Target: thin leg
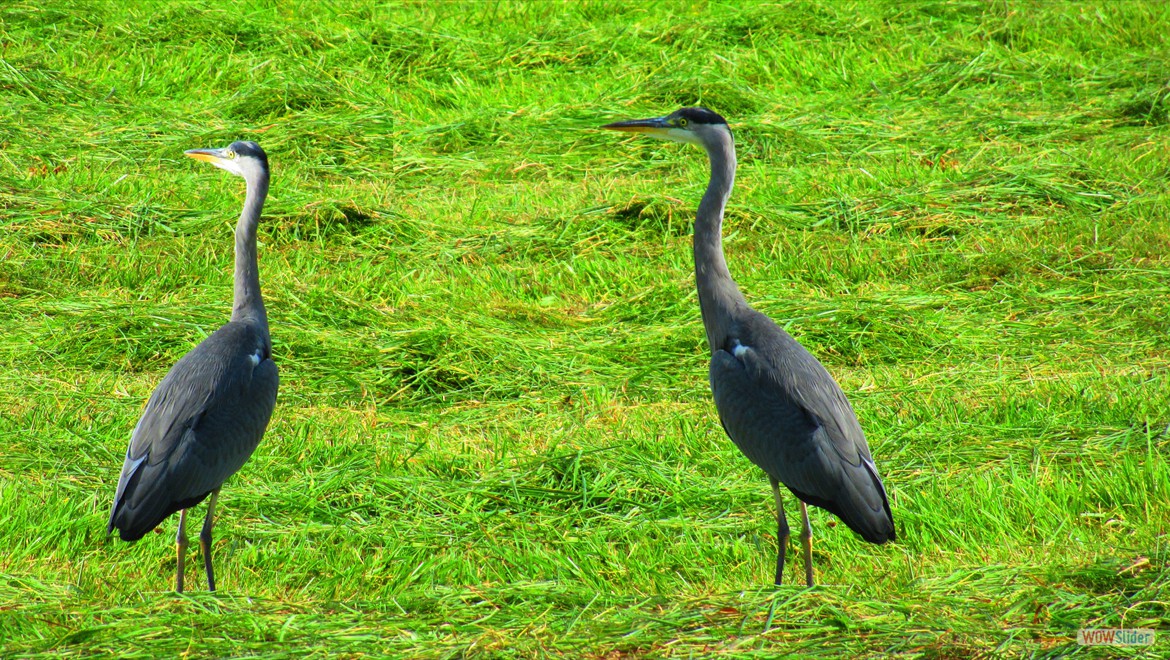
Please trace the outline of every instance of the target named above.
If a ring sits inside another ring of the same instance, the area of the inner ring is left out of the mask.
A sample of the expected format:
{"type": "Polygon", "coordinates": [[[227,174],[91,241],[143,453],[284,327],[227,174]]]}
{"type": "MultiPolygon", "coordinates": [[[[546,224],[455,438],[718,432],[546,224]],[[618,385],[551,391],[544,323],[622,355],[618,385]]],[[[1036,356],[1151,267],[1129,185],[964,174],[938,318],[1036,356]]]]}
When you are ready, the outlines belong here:
{"type": "Polygon", "coordinates": [[[211,494],[205,519],[200,535],[200,541],[208,583],[209,591],[215,592],[215,585],[211,554],[213,518],[219,491],[218,487],[211,494]]]}
{"type": "Polygon", "coordinates": [[[800,505],[803,523],[803,529],[801,535],[804,557],[807,587],[814,586],[812,557],[811,552],[811,547],[812,535],[810,522],[807,511],[807,504],[801,500],[800,505]]]}
{"type": "Polygon", "coordinates": [[[188,545],[188,540],[185,531],[185,521],[187,510],[185,509],[180,511],[180,515],[176,539],[177,557],[176,580],[176,593],[182,593],[184,588],[184,576],[185,556],[188,545]]]}
{"type": "Polygon", "coordinates": [[[778,531],[777,535],[778,551],[776,571],[774,584],[777,586],[781,585],[787,545],[789,538],[789,529],[783,507],[779,486],[779,482],[775,479],[771,479],[771,484],[777,511],[778,531]]]}

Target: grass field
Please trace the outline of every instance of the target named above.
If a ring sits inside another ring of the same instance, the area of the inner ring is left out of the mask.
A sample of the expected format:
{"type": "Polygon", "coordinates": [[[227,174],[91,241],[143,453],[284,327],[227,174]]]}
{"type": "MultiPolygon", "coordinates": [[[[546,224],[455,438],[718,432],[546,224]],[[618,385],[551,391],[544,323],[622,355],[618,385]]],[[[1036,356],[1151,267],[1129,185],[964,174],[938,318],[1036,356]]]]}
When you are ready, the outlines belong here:
{"type": "Polygon", "coordinates": [[[0,12],[0,656],[529,657],[924,657],[1101,655],[1074,642],[1080,628],[1155,627],[1156,646],[1110,654],[1170,656],[1170,3],[1144,2],[473,3],[157,2],[14,0],[0,12]],[[706,349],[691,272],[690,224],[708,173],[700,150],[592,130],[615,119],[660,115],[699,102],[729,117],[741,164],[725,227],[728,262],[746,295],[822,360],[852,399],[891,495],[899,542],[876,548],[814,510],[816,588],[770,587],[776,532],[767,480],[722,434],[707,387],[706,349]],[[228,319],[231,293],[231,231],[244,194],[241,180],[182,157],[182,149],[255,139],[267,149],[275,174],[261,232],[260,265],[282,387],[266,440],[221,495],[215,549],[220,592],[207,594],[194,552],[185,595],[173,594],[175,518],[134,546],[105,538],[105,525],[126,443],[148,395],[175,360],[228,319]]]}

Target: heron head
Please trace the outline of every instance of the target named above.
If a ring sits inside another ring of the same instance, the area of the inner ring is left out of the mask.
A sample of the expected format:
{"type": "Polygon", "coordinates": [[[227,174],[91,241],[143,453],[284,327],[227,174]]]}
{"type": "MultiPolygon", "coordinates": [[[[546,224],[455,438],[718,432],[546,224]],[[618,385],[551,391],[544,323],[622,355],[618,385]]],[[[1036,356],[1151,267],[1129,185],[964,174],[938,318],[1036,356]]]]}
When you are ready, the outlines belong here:
{"type": "Polygon", "coordinates": [[[705,107],[685,107],[663,117],[617,122],[602,126],[603,129],[637,133],[656,138],[705,146],[713,141],[718,133],[730,134],[726,119],[705,107]]]}
{"type": "Polygon", "coordinates": [[[254,141],[235,141],[227,147],[219,149],[194,149],[185,151],[186,155],[197,160],[209,162],[218,167],[249,180],[255,176],[268,171],[268,163],[266,154],[260,146],[254,141]]]}

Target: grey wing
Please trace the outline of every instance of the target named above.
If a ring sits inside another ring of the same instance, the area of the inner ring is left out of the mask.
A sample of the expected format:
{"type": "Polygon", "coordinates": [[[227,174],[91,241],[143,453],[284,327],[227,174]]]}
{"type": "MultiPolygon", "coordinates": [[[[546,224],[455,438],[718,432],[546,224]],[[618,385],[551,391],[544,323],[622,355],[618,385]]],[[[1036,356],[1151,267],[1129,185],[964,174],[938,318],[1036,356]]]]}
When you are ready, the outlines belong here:
{"type": "Polygon", "coordinates": [[[814,438],[818,425],[796,402],[763,384],[748,369],[745,363],[722,350],[713,353],[709,373],[711,386],[720,420],[729,436],[745,456],[771,476],[797,491],[814,495],[826,493],[835,488],[837,479],[823,446],[814,438]]]}
{"type": "Polygon", "coordinates": [[[278,383],[277,368],[253,331],[245,325],[235,323],[224,326],[176,363],[152,395],[132,436],[114,498],[108,529],[117,528],[125,541],[140,538],[173,512],[196,505],[247,461],[263,434],[274,407],[278,383]]]}
{"type": "Polygon", "coordinates": [[[753,348],[740,346],[737,357],[721,349],[713,354],[709,374],[716,406],[727,434],[750,460],[806,502],[827,509],[868,540],[879,544],[895,537],[887,498],[856,418],[838,385],[811,356],[796,356],[776,367],[753,348]]]}

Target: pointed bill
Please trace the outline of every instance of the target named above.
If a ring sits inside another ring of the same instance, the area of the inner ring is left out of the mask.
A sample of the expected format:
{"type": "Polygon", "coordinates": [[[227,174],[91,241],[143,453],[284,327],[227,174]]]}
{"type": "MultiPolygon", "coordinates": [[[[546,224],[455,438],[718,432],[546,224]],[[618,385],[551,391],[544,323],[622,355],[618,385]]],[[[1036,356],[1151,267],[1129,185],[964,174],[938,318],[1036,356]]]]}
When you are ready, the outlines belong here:
{"type": "Polygon", "coordinates": [[[184,154],[194,159],[207,162],[214,163],[225,159],[224,149],[192,149],[184,152],[184,154]]]}
{"type": "Polygon", "coordinates": [[[663,116],[658,118],[643,119],[615,122],[599,127],[603,129],[660,136],[665,136],[672,127],[663,116]]]}

